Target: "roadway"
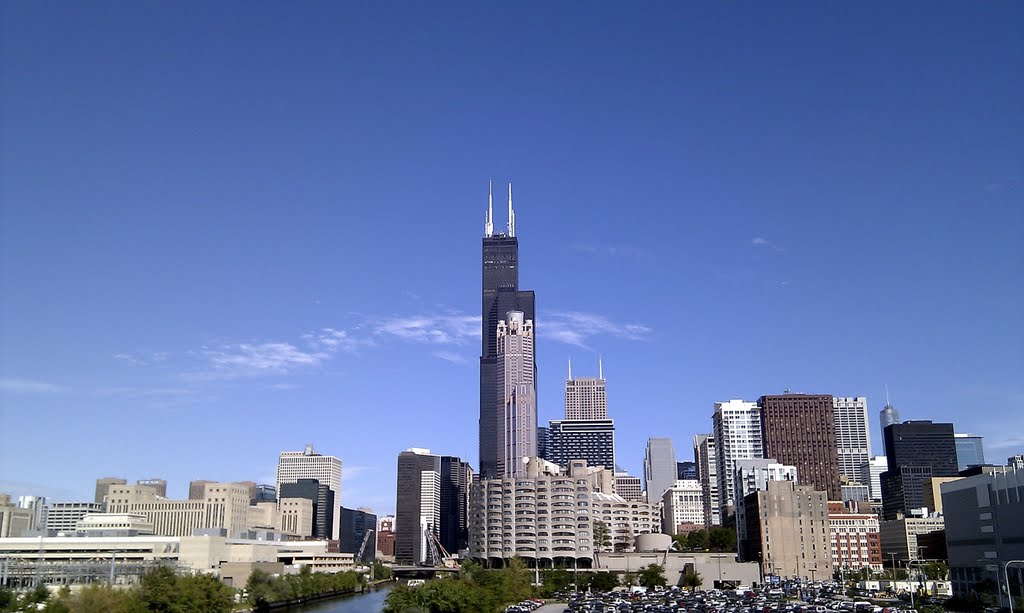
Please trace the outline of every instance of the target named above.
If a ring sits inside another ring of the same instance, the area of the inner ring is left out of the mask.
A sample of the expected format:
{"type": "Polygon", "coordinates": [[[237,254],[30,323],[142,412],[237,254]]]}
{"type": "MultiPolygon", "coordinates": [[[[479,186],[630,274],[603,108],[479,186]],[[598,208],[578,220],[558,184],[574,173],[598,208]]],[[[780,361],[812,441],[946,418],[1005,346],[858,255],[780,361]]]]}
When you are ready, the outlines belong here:
{"type": "Polygon", "coordinates": [[[553,604],[547,604],[537,609],[534,613],[562,613],[567,606],[565,603],[555,603],[553,604]]]}

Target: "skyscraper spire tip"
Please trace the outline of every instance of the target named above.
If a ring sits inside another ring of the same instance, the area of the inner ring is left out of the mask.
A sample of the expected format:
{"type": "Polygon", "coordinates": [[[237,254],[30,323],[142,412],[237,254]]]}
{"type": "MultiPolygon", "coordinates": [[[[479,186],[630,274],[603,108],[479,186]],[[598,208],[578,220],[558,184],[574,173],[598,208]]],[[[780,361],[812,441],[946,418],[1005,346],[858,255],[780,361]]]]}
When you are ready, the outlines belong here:
{"type": "Polygon", "coordinates": [[[493,196],[492,181],[489,180],[489,196],[488,211],[485,220],[485,237],[491,237],[493,234],[493,196]]]}

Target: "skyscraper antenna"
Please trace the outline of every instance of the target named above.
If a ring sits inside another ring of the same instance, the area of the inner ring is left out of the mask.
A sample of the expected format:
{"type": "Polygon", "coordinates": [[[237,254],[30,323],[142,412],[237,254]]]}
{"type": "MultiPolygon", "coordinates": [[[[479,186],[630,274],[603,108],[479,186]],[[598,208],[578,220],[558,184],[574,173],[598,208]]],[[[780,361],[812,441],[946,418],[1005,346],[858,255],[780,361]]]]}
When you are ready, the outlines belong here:
{"type": "Polygon", "coordinates": [[[508,237],[515,237],[515,216],[512,199],[512,184],[509,182],[508,187],[508,237]]]}
{"type": "Polygon", "coordinates": [[[571,355],[568,360],[568,379],[572,381],[571,361],[571,355]]]}
{"type": "Polygon", "coordinates": [[[886,407],[891,407],[890,403],[888,386],[889,385],[885,384],[886,400],[886,407]]]}
{"type": "Polygon", "coordinates": [[[602,358],[599,353],[599,379],[604,379],[603,374],[603,363],[602,358]]]}
{"type": "Polygon", "coordinates": [[[488,210],[485,221],[485,237],[491,237],[493,234],[493,200],[492,181],[489,181],[489,199],[488,210]]]}

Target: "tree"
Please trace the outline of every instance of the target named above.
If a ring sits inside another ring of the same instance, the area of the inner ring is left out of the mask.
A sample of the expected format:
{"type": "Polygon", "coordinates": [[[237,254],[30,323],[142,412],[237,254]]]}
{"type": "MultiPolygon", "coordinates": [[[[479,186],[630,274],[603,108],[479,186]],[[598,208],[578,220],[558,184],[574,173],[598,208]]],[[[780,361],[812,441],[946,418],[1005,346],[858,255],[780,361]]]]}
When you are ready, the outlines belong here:
{"type": "Polygon", "coordinates": [[[683,586],[694,590],[698,589],[703,583],[703,579],[701,575],[691,568],[685,572],[683,579],[683,586]]]}
{"type": "Polygon", "coordinates": [[[931,580],[944,580],[947,578],[949,569],[945,563],[941,561],[935,561],[929,563],[924,566],[924,572],[927,578],[931,580]]]}
{"type": "Polygon", "coordinates": [[[592,590],[599,591],[609,591],[618,586],[619,581],[615,574],[610,572],[598,572],[591,575],[590,586],[592,590]]]}
{"type": "Polygon", "coordinates": [[[270,603],[274,600],[273,595],[273,580],[269,573],[260,569],[254,569],[251,573],[245,587],[249,604],[257,611],[267,610],[270,603]]]}
{"type": "Polygon", "coordinates": [[[634,572],[627,572],[622,575],[620,582],[623,586],[627,587],[631,587],[637,583],[637,574],[634,572]]]}
{"type": "Polygon", "coordinates": [[[733,552],[737,551],[737,539],[735,531],[723,528],[712,528],[708,535],[709,545],[712,550],[718,552],[733,552]]]}
{"type": "Polygon", "coordinates": [[[170,567],[160,566],[142,577],[141,583],[137,596],[147,610],[159,613],[177,613],[182,610],[177,606],[177,598],[176,589],[177,575],[170,567]]]}
{"type": "Polygon", "coordinates": [[[687,543],[686,544],[688,549],[705,550],[708,548],[708,532],[702,529],[691,532],[686,536],[687,543]]]}
{"type": "Polygon", "coordinates": [[[234,591],[212,575],[202,574],[179,577],[177,582],[177,611],[184,613],[228,613],[233,609],[234,601],[234,591]]]}
{"type": "Polygon", "coordinates": [[[565,569],[550,569],[541,572],[541,579],[543,591],[546,595],[550,595],[556,592],[564,590],[573,583],[573,577],[572,573],[565,569]]]}
{"type": "Polygon", "coordinates": [[[378,560],[373,560],[373,578],[376,580],[382,580],[389,579],[392,573],[391,569],[378,560]]]}
{"type": "Polygon", "coordinates": [[[665,586],[667,583],[663,568],[657,564],[651,564],[640,569],[639,578],[639,584],[649,589],[658,586],[665,586]]]}
{"type": "Polygon", "coordinates": [[[609,526],[604,522],[600,520],[595,520],[594,525],[594,543],[599,553],[605,551],[611,544],[611,531],[609,526]]]}

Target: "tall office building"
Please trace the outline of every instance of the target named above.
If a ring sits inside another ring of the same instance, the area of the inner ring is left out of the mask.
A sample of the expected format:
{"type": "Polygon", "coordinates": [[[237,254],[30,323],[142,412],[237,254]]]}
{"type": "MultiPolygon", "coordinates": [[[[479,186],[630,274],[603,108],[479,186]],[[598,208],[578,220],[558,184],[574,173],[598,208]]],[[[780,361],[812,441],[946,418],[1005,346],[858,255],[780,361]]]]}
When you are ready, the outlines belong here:
{"type": "Polygon", "coordinates": [[[537,457],[550,461],[550,453],[551,443],[549,427],[537,425],[537,457]]]}
{"type": "Polygon", "coordinates": [[[676,482],[676,458],[671,438],[663,438],[655,437],[649,438],[646,448],[644,463],[644,476],[647,502],[654,504],[660,502],[665,491],[676,482]]]}
{"type": "Polygon", "coordinates": [[[737,533],[740,561],[760,561],[763,574],[787,578],[830,579],[833,571],[830,541],[829,517],[826,494],[809,486],[799,486],[790,481],[768,481],[766,489],[749,494],[739,504],[737,510],[737,533]]]}
{"type": "Polygon", "coordinates": [[[699,481],[690,479],[679,479],[663,494],[662,505],[662,532],[671,535],[691,530],[695,526],[704,526],[704,511],[702,487],[699,481]]]}
{"type": "Polygon", "coordinates": [[[883,433],[883,440],[884,438],[884,431],[887,426],[894,424],[901,423],[900,420],[899,411],[888,402],[888,389],[887,392],[887,401],[885,407],[880,411],[879,415],[880,427],[883,433]]]}
{"type": "Polygon", "coordinates": [[[983,437],[975,434],[959,433],[954,433],[954,441],[956,450],[957,460],[959,470],[964,470],[973,465],[980,465],[985,464],[983,445],[983,437]]]}
{"type": "Polygon", "coordinates": [[[717,453],[714,436],[710,434],[696,434],[693,439],[694,455],[697,466],[698,478],[701,483],[702,489],[705,518],[705,526],[720,526],[722,522],[717,472],[717,453]]]}
{"type": "Polygon", "coordinates": [[[440,456],[439,495],[439,514],[438,537],[441,544],[450,554],[455,554],[468,546],[469,505],[469,497],[473,480],[473,471],[469,464],[454,456],[440,456]]]}
{"type": "Polygon", "coordinates": [[[768,481],[798,481],[797,469],[795,467],[781,464],[770,458],[763,458],[759,459],[744,459],[736,460],[735,466],[734,483],[735,490],[733,496],[734,500],[738,502],[744,499],[748,494],[766,489],[768,481]]]}
{"type": "Polygon", "coordinates": [[[875,456],[871,457],[865,468],[869,476],[869,491],[871,500],[878,502],[882,501],[881,478],[881,474],[886,471],[888,466],[886,456],[875,456]]]}
{"type": "Polygon", "coordinates": [[[924,482],[933,477],[954,477],[959,475],[953,427],[952,423],[939,423],[923,420],[888,425],[884,430],[884,440],[887,462],[887,471],[881,475],[881,484],[883,504],[883,519],[895,520],[899,514],[910,515],[911,510],[925,506],[924,482]]]}
{"type": "Polygon", "coordinates": [[[496,374],[498,383],[499,401],[503,407],[503,427],[500,435],[503,451],[500,468],[505,476],[517,476],[525,472],[524,459],[537,457],[537,410],[534,359],[534,332],[532,320],[527,320],[522,312],[512,311],[507,314],[506,320],[499,321],[497,329],[497,351],[496,374]]]}
{"type": "Polygon", "coordinates": [[[761,412],[765,456],[777,459],[780,463],[797,467],[799,484],[812,486],[816,490],[826,492],[829,501],[841,499],[838,456],[833,399],[830,395],[786,394],[762,396],[758,402],[761,412]]]}
{"type": "Polygon", "coordinates": [[[571,360],[569,364],[568,375],[565,386],[565,420],[602,420],[607,419],[607,403],[606,382],[603,376],[603,366],[599,358],[599,374],[597,378],[573,378],[572,373],[571,360]]]}
{"type": "Polygon", "coordinates": [[[614,475],[614,493],[621,497],[626,501],[639,502],[644,501],[643,488],[643,484],[641,478],[637,476],[633,476],[623,472],[616,472],[614,475]]]}
{"type": "Polygon", "coordinates": [[[834,420],[840,476],[845,476],[847,482],[855,482],[866,484],[870,477],[864,470],[865,465],[869,460],[871,452],[867,401],[865,397],[837,397],[833,397],[834,420]]]}
{"type": "Polygon", "coordinates": [[[350,509],[342,507],[341,522],[339,552],[356,554],[356,564],[369,563],[374,560],[377,547],[377,516],[369,509],[350,509]],[[361,547],[363,552],[362,557],[358,557],[361,547]],[[363,546],[364,539],[367,543],[363,546]]]}
{"type": "MultiPolygon", "coordinates": [[[[512,205],[511,185],[509,185],[508,220],[507,233],[493,233],[493,197],[489,196],[482,250],[482,342],[480,362],[479,466],[482,479],[502,476],[503,471],[501,467],[504,457],[502,436],[504,429],[504,407],[499,399],[497,369],[498,354],[497,331],[499,322],[505,320],[509,312],[521,311],[524,320],[535,321],[535,296],[533,291],[519,291],[519,264],[518,241],[515,235],[515,215],[512,205]]],[[[536,363],[532,381],[536,382],[536,363]]]]}
{"type": "Polygon", "coordinates": [[[734,480],[735,474],[735,464],[737,460],[763,458],[761,419],[760,410],[756,403],[739,400],[731,400],[727,402],[715,402],[713,418],[714,437],[717,444],[716,451],[716,460],[719,495],[723,518],[734,513],[736,504],[734,480]]]}
{"type": "Polygon", "coordinates": [[[127,485],[127,480],[122,478],[104,477],[96,480],[94,503],[103,504],[111,486],[118,485],[127,485]]]}
{"type": "Polygon", "coordinates": [[[290,499],[301,498],[311,501],[313,510],[312,525],[312,537],[318,539],[331,539],[337,534],[340,540],[341,532],[341,525],[334,525],[334,510],[335,504],[334,493],[329,486],[314,478],[305,478],[290,482],[282,483],[278,491],[282,499],[290,499]]]}
{"type": "Polygon", "coordinates": [[[431,532],[448,552],[454,554],[468,545],[469,493],[472,486],[473,474],[468,464],[456,457],[431,454],[428,449],[412,448],[399,454],[398,459],[394,555],[397,562],[411,564],[430,561],[430,550],[425,531],[431,532]]]}
{"type": "Polygon", "coordinates": [[[300,479],[315,479],[330,489],[333,495],[333,507],[331,523],[332,531],[330,538],[335,541],[339,539],[341,520],[341,484],[342,462],[339,458],[316,453],[312,444],[307,444],[302,452],[280,452],[276,475],[276,491],[281,499],[288,497],[282,491],[281,486],[286,483],[295,483],[300,479]]]}
{"type": "Polygon", "coordinates": [[[610,419],[602,419],[584,420],[550,420],[548,429],[550,444],[548,460],[567,470],[570,460],[581,459],[586,460],[589,466],[602,466],[613,471],[614,463],[614,421],[610,419]]]}

